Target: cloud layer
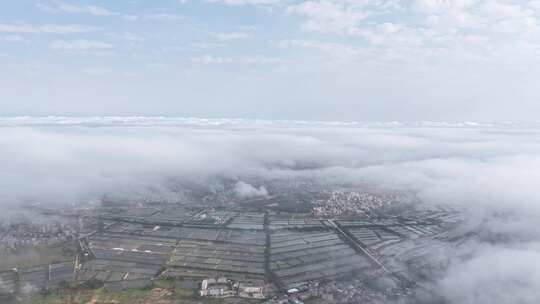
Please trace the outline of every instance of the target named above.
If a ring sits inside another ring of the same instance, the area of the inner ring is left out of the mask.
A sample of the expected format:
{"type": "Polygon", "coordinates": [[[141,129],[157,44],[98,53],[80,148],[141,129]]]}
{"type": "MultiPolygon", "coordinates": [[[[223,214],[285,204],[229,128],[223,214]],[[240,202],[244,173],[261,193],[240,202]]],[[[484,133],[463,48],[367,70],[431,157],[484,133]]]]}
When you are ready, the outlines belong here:
{"type": "Polygon", "coordinates": [[[68,203],[100,199],[103,194],[118,194],[137,200],[151,195],[171,197],[171,180],[225,177],[236,181],[235,194],[241,197],[258,197],[272,194],[273,189],[264,187],[265,181],[307,179],[331,186],[371,184],[377,188],[412,192],[427,205],[450,205],[466,213],[471,220],[466,228],[476,235],[453,252],[445,252],[450,262],[449,267],[433,285],[438,294],[451,303],[534,303],[538,296],[537,286],[540,282],[536,265],[540,257],[540,232],[536,226],[540,217],[540,193],[537,186],[540,179],[540,128],[531,125],[455,123],[387,124],[283,122],[261,121],[152,118],[52,118],[14,118],[1,120],[0,157],[0,201],[3,206],[37,202],[50,203],[68,203]]]}
{"type": "Polygon", "coordinates": [[[283,175],[334,178],[336,183],[368,181],[384,187],[399,188],[417,192],[426,202],[462,204],[486,207],[494,205],[503,208],[537,208],[540,197],[535,188],[540,172],[531,168],[540,168],[540,135],[535,125],[455,123],[322,123],[232,120],[178,119],[169,118],[119,117],[100,118],[21,118],[0,119],[3,133],[0,158],[6,183],[17,180],[8,192],[13,200],[28,194],[24,180],[42,175],[50,182],[87,185],[131,180],[136,175],[144,172],[151,176],[183,176],[196,173],[204,175],[259,175],[264,178],[283,175]]]}

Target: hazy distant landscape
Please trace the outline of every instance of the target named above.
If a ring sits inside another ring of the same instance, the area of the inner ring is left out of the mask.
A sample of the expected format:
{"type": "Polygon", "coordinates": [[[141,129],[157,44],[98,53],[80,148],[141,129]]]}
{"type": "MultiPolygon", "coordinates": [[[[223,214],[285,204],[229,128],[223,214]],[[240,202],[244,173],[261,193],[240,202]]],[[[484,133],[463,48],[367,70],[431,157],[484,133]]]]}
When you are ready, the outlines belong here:
{"type": "Polygon", "coordinates": [[[0,1],[0,304],[221,304],[540,304],[540,81],[540,0],[168,0],[164,1],[50,0],[0,1]]]}
{"type": "Polygon", "coordinates": [[[540,257],[537,221],[539,217],[536,170],[530,170],[540,162],[540,129],[534,125],[457,123],[342,123],[122,117],[67,118],[63,117],[33,118],[1,118],[1,199],[3,210],[0,228],[2,266],[0,291],[5,301],[69,303],[65,301],[126,301],[132,303],[157,299],[165,303],[241,301],[274,303],[296,299],[312,303],[529,303],[540,296],[535,288],[540,282],[535,260],[540,257]],[[201,297],[203,279],[226,278],[232,298],[211,300],[201,297]],[[257,291],[242,292],[247,285],[257,291]],[[136,291],[137,301],[129,296],[136,291]]]}

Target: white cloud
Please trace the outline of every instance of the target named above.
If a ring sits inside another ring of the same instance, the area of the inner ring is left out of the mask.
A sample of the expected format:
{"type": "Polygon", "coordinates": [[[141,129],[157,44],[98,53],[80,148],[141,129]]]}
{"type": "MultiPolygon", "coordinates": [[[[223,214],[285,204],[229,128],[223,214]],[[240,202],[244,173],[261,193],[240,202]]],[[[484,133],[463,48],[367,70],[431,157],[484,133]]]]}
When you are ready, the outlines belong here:
{"type": "Polygon", "coordinates": [[[531,8],[537,11],[540,11],[540,1],[538,0],[532,0],[528,2],[527,5],[531,8]]]}
{"type": "MultiPolygon", "coordinates": [[[[200,49],[205,49],[222,48],[227,46],[227,44],[223,43],[202,42],[201,42],[197,42],[199,43],[193,43],[189,45],[193,48],[200,49]]],[[[182,47],[182,50],[186,48],[184,47],[182,47]]]]}
{"type": "Polygon", "coordinates": [[[83,33],[92,32],[98,30],[98,28],[94,27],[79,25],[69,25],[47,24],[35,24],[17,23],[9,24],[3,23],[5,24],[0,24],[0,32],[12,33],[21,34],[66,34],[83,33]]]}
{"type": "Polygon", "coordinates": [[[113,49],[114,45],[103,41],[93,40],[78,39],[76,40],[59,40],[51,42],[49,46],[53,49],[57,50],[70,51],[79,51],[100,50],[104,50],[113,49]]]}
{"type": "Polygon", "coordinates": [[[5,42],[9,42],[18,43],[24,42],[28,41],[22,36],[18,35],[8,35],[3,37],[2,36],[2,40],[7,41],[5,42]]]}
{"type": "Polygon", "coordinates": [[[81,5],[81,6],[63,3],[59,2],[60,3],[56,3],[56,8],[60,11],[70,13],[84,13],[99,16],[110,16],[115,14],[111,12],[105,8],[99,6],[91,5],[81,5]]]}
{"type": "Polygon", "coordinates": [[[540,267],[537,262],[540,258],[540,243],[533,243],[526,246],[510,247],[482,246],[474,252],[473,257],[464,261],[455,262],[438,286],[450,303],[469,304],[482,304],[493,303],[502,304],[525,303],[536,303],[540,297],[540,290],[536,287],[540,286],[540,267]]]}
{"type": "MultiPolygon", "coordinates": [[[[426,202],[437,204],[451,204],[465,208],[487,209],[530,215],[540,215],[540,195],[537,190],[537,181],[540,175],[540,138],[537,125],[525,126],[507,124],[439,123],[408,124],[404,123],[324,123],[164,118],[130,117],[62,117],[28,118],[0,118],[5,135],[0,138],[0,163],[3,169],[0,175],[3,184],[15,182],[11,177],[36,178],[43,174],[57,176],[49,181],[69,181],[71,174],[81,177],[81,186],[87,182],[83,179],[107,179],[112,176],[139,176],[133,172],[140,170],[168,175],[217,174],[239,178],[243,175],[254,175],[262,179],[284,176],[323,178],[328,183],[371,183],[378,186],[414,191],[426,202]],[[34,150],[44,142],[48,143],[37,158],[34,150]],[[30,172],[20,172],[20,161],[25,161],[30,172]],[[49,128],[40,126],[71,126],[73,129],[49,128]],[[85,167],[73,172],[76,162],[85,167]],[[309,169],[297,170],[303,164],[310,164],[309,169]],[[86,126],[99,126],[103,128],[78,129],[86,126]],[[138,126],[153,126],[153,129],[143,129],[138,126]]],[[[3,195],[24,196],[28,194],[23,183],[3,195]]],[[[46,187],[35,183],[40,191],[55,191],[46,187]]]]}
{"type": "Polygon", "coordinates": [[[141,43],[145,41],[145,39],[143,36],[130,32],[125,32],[123,33],[119,33],[121,34],[115,33],[109,34],[109,36],[115,39],[116,39],[129,42],[132,43],[141,43]]]}
{"type": "Polygon", "coordinates": [[[107,68],[101,67],[89,67],[84,69],[83,68],[83,73],[93,76],[101,76],[109,73],[111,71],[107,68]]]}
{"type": "Polygon", "coordinates": [[[185,17],[183,15],[175,14],[170,14],[162,13],[160,14],[153,14],[143,15],[142,18],[148,20],[171,21],[176,21],[183,20],[185,17]]]}
{"type": "Polygon", "coordinates": [[[533,11],[522,6],[518,4],[514,4],[504,3],[497,1],[489,1],[484,4],[483,8],[488,15],[488,16],[492,17],[498,20],[500,19],[517,18],[523,18],[532,16],[534,13],[533,11]]]}
{"type": "Polygon", "coordinates": [[[125,14],[121,16],[125,20],[134,22],[143,20],[150,21],[180,21],[185,19],[185,16],[177,14],[159,13],[161,14],[147,14],[139,15],[125,14]]]}
{"type": "Polygon", "coordinates": [[[200,56],[192,57],[191,60],[194,63],[209,65],[218,64],[234,64],[257,65],[270,65],[282,63],[285,61],[281,59],[274,57],[270,57],[259,55],[253,56],[229,57],[224,57],[216,56],[209,54],[205,54],[200,56]]]}
{"type": "MultiPolygon", "coordinates": [[[[41,9],[51,13],[57,13],[84,14],[88,14],[96,16],[119,16],[125,20],[130,21],[146,20],[155,21],[174,21],[183,20],[184,16],[177,14],[164,13],[135,15],[133,14],[123,14],[111,11],[103,7],[94,5],[80,5],[68,4],[64,2],[55,1],[51,4],[36,4],[41,9]]],[[[187,4],[187,0],[183,2],[179,1],[179,3],[187,4]]]]}
{"type": "Polygon", "coordinates": [[[468,8],[476,4],[479,0],[417,0],[414,2],[415,8],[426,13],[439,13],[446,12],[450,10],[458,10],[460,11],[468,8]]]}
{"type": "Polygon", "coordinates": [[[166,67],[166,64],[162,62],[150,62],[145,65],[147,67],[145,68],[157,70],[158,69],[162,69],[166,67]]]}
{"type": "Polygon", "coordinates": [[[279,42],[278,46],[282,48],[301,48],[312,49],[323,52],[329,55],[330,60],[341,62],[347,62],[357,60],[363,52],[358,47],[354,47],[346,44],[335,43],[322,41],[312,40],[300,40],[284,40],[279,42]]]}
{"type": "Polygon", "coordinates": [[[51,3],[40,3],[36,4],[37,7],[44,11],[55,14],[59,13],[82,14],[88,14],[96,16],[112,16],[116,14],[103,7],[94,5],[76,5],[58,1],[54,1],[51,3]]]}
{"type": "Polygon", "coordinates": [[[234,190],[235,194],[240,198],[249,198],[264,197],[268,196],[268,192],[266,188],[263,186],[258,187],[258,188],[248,183],[241,181],[240,181],[235,184],[234,190]]]}
{"type": "Polygon", "coordinates": [[[250,37],[251,36],[247,33],[243,32],[232,32],[228,33],[215,33],[214,35],[216,38],[217,39],[221,41],[240,40],[245,39],[250,37]]]}
{"type": "Polygon", "coordinates": [[[50,13],[58,13],[58,11],[54,6],[47,4],[42,3],[38,3],[37,2],[36,7],[42,10],[43,11],[50,13]]]}
{"type": "Polygon", "coordinates": [[[269,65],[280,64],[286,62],[283,59],[275,57],[270,57],[261,55],[258,55],[254,56],[246,56],[242,57],[238,60],[237,61],[244,64],[253,65],[269,65]]]}
{"type": "Polygon", "coordinates": [[[216,56],[209,54],[205,54],[203,55],[190,58],[192,62],[202,64],[208,64],[206,65],[212,64],[216,64],[231,63],[233,59],[222,57],[216,56]]]}
{"type": "Polygon", "coordinates": [[[226,5],[264,5],[277,4],[282,2],[286,2],[283,0],[206,0],[206,2],[217,2],[222,3],[226,5]]]}
{"type": "Polygon", "coordinates": [[[299,4],[288,6],[285,11],[290,14],[295,14],[306,18],[307,20],[302,24],[302,28],[307,31],[327,33],[350,34],[354,35],[359,33],[359,28],[360,22],[366,18],[369,14],[361,7],[354,5],[349,5],[345,2],[325,0],[314,0],[312,1],[306,1],[299,4]]]}
{"type": "MultiPolygon", "coordinates": [[[[306,31],[329,34],[346,35],[352,36],[349,42],[350,48],[357,48],[360,43],[368,43],[362,48],[380,56],[371,58],[385,63],[388,59],[409,62],[416,60],[418,64],[431,61],[437,56],[450,56],[456,60],[471,60],[480,63],[502,61],[510,61],[512,56],[523,58],[524,54],[529,57],[535,57],[534,45],[540,46],[540,26],[536,7],[537,1],[518,1],[456,0],[416,0],[410,5],[401,5],[393,1],[349,0],[305,0],[287,6],[284,10],[287,14],[301,17],[301,28],[306,31]],[[477,43],[482,40],[485,44],[477,43]]],[[[336,43],[330,39],[324,43],[336,43]]]]}
{"type": "Polygon", "coordinates": [[[140,19],[141,19],[141,17],[137,15],[129,14],[124,14],[123,16],[122,14],[122,18],[125,20],[130,21],[136,21],[140,19]]]}

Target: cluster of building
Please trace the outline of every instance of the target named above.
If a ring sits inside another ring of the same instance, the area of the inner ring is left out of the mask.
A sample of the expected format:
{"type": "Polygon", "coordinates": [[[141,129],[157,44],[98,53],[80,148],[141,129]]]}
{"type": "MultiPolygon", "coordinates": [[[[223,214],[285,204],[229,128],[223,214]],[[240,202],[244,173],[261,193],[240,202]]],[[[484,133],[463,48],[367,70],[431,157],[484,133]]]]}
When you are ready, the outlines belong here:
{"type": "Polygon", "coordinates": [[[364,279],[353,278],[349,278],[341,280],[332,280],[320,282],[312,282],[303,284],[293,288],[289,289],[283,294],[267,300],[265,304],[301,304],[307,302],[312,299],[321,299],[326,303],[338,304],[357,303],[387,303],[394,299],[400,292],[391,277],[387,277],[383,280],[377,277],[373,276],[373,273],[366,273],[364,279]]]}
{"type": "Polygon", "coordinates": [[[209,208],[208,210],[205,210],[195,215],[189,222],[189,223],[197,225],[201,225],[205,224],[215,226],[221,226],[227,223],[233,219],[233,218],[239,214],[235,212],[230,212],[222,210],[217,210],[213,208],[209,208]]]}
{"type": "Polygon", "coordinates": [[[312,211],[315,216],[332,216],[355,215],[365,214],[372,210],[373,210],[392,204],[395,200],[394,196],[386,195],[378,195],[365,192],[346,191],[337,190],[333,191],[326,191],[318,195],[319,196],[311,201],[312,207],[312,211]]]}
{"type": "Polygon", "coordinates": [[[48,246],[74,239],[79,235],[76,227],[62,223],[37,224],[27,223],[22,223],[4,224],[0,223],[0,254],[5,254],[17,251],[24,248],[30,248],[40,246],[48,246]]]}
{"type": "Polygon", "coordinates": [[[47,245],[70,238],[78,239],[79,251],[73,262],[60,265],[38,265],[34,268],[0,271],[0,281],[13,283],[0,291],[0,295],[20,292],[26,286],[46,287],[59,285],[60,279],[78,285],[92,283],[112,291],[152,286],[155,280],[174,280],[188,283],[201,297],[267,299],[267,303],[301,303],[312,298],[319,298],[329,303],[360,303],[367,300],[383,303],[388,297],[407,293],[406,282],[415,281],[414,277],[407,277],[402,266],[416,259],[431,246],[430,239],[435,236],[451,237],[447,232],[459,218],[456,214],[443,210],[420,213],[411,212],[396,216],[350,216],[367,213],[370,209],[388,205],[391,199],[369,194],[336,191],[323,200],[314,200],[314,210],[318,216],[253,209],[249,211],[224,209],[213,207],[187,208],[181,205],[169,204],[123,208],[99,209],[84,214],[100,223],[92,233],[82,234],[69,226],[42,226],[37,230],[30,225],[0,226],[0,244],[6,247],[6,236],[12,236],[24,243],[25,239],[50,240],[47,245]],[[348,215],[337,219],[329,216],[348,215]],[[367,282],[379,282],[374,285],[367,282]]]}
{"type": "Polygon", "coordinates": [[[214,278],[210,278],[203,280],[201,284],[200,295],[204,297],[215,297],[217,298],[234,297],[260,299],[265,299],[264,286],[259,286],[252,284],[244,282],[235,282],[224,277],[216,277],[214,278]]]}

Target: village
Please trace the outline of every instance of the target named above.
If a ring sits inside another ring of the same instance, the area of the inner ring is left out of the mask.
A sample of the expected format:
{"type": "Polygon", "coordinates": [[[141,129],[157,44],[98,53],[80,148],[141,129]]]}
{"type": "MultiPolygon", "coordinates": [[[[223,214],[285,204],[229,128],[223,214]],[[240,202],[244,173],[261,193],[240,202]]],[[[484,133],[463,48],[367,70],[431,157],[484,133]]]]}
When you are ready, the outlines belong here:
{"type": "MultiPolygon", "coordinates": [[[[191,296],[216,300],[234,298],[273,303],[301,303],[315,299],[336,303],[354,303],[368,299],[375,301],[412,293],[416,283],[414,277],[403,266],[408,261],[398,261],[394,258],[402,255],[417,258],[415,251],[418,244],[435,236],[447,237],[453,226],[461,220],[459,214],[445,209],[416,212],[405,212],[399,216],[374,216],[367,207],[352,216],[347,206],[343,213],[337,212],[345,203],[337,205],[335,196],[324,209],[334,212],[320,214],[321,201],[313,204],[312,211],[304,214],[284,212],[258,207],[247,211],[243,208],[224,208],[220,206],[198,207],[166,203],[140,204],[134,206],[106,207],[66,210],[54,214],[55,218],[67,217],[64,223],[48,224],[39,228],[21,224],[2,227],[3,237],[13,241],[3,242],[4,250],[45,247],[71,242],[75,248],[73,252],[52,258],[45,264],[34,265],[26,263],[5,265],[0,273],[0,298],[13,301],[22,295],[46,293],[52,290],[82,286],[86,288],[102,288],[112,293],[133,289],[152,289],[159,282],[175,282],[193,291],[191,296]]],[[[374,197],[366,195],[367,204],[373,204],[374,197]]]]}

